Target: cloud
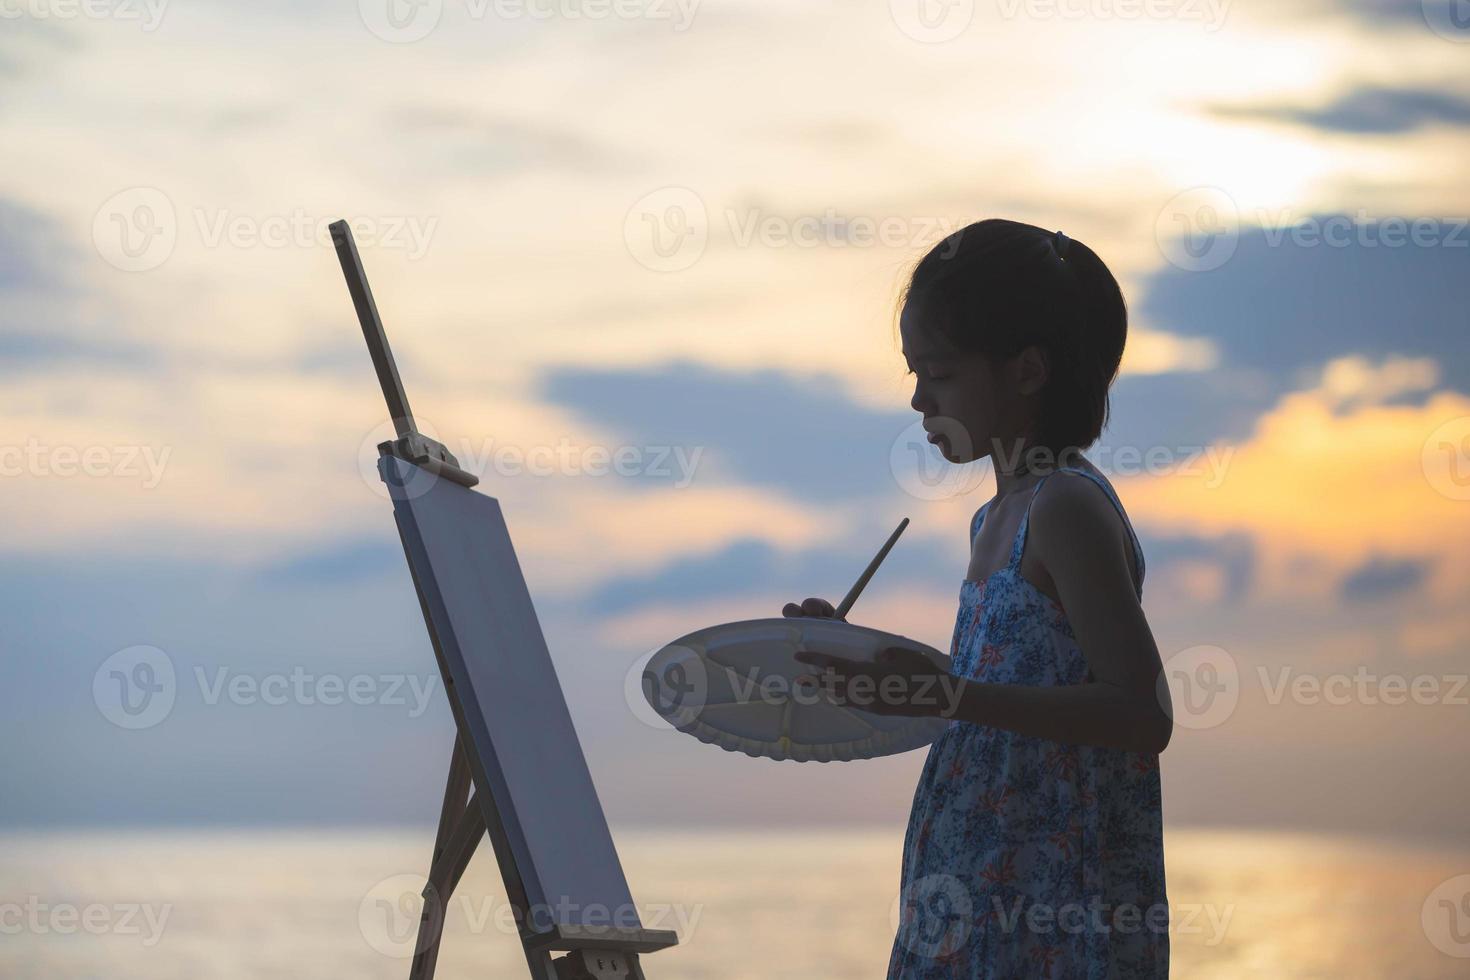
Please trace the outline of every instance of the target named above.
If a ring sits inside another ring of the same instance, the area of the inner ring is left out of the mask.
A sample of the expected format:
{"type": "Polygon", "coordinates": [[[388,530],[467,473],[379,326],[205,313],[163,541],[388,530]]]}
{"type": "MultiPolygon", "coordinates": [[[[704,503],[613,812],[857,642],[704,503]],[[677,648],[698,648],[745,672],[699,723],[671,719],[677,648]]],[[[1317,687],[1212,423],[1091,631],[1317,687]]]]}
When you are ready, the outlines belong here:
{"type": "Polygon", "coordinates": [[[1252,535],[1239,532],[1228,533],[1217,537],[1176,533],[1152,532],[1136,528],[1144,549],[1147,568],[1145,578],[1145,596],[1152,600],[1173,599],[1202,604],[1237,603],[1247,596],[1252,585],[1256,548],[1252,535]]]}
{"type": "Polygon", "coordinates": [[[1292,123],[1330,132],[1354,134],[1393,134],[1406,133],[1433,125],[1470,126],[1470,99],[1434,89],[1397,88],[1365,86],[1353,90],[1322,106],[1304,107],[1281,104],[1217,105],[1211,111],[1222,118],[1254,119],[1292,123]]]}
{"type": "Polygon", "coordinates": [[[1391,224],[1388,219],[1363,220],[1344,215],[1282,216],[1281,227],[1242,227],[1234,253],[1220,268],[1202,272],[1164,265],[1145,280],[1138,308],[1151,324],[1179,335],[1209,338],[1218,348],[1223,369],[1257,371],[1269,395],[1279,395],[1302,385],[1326,362],[1349,354],[1378,359],[1394,355],[1432,358],[1439,364],[1445,385],[1470,393],[1470,277],[1464,274],[1470,251],[1470,231],[1464,219],[1405,218],[1391,224]]]}
{"type": "Polygon", "coordinates": [[[1374,556],[1363,564],[1353,569],[1343,578],[1340,589],[1341,598],[1352,600],[1388,598],[1417,587],[1424,581],[1432,565],[1431,560],[1393,559],[1374,556]]]}
{"type": "MultiPolygon", "coordinates": [[[[1327,383],[1286,394],[1262,416],[1248,437],[1232,445],[1222,479],[1215,485],[1177,475],[1132,475],[1114,480],[1136,518],[1153,533],[1200,535],[1245,534],[1253,541],[1256,571],[1251,596],[1295,597],[1305,602],[1337,598],[1342,585],[1372,561],[1433,562],[1434,575],[1423,582],[1428,593],[1441,598],[1461,592],[1470,575],[1470,565],[1456,544],[1470,531],[1465,505],[1439,485],[1426,460],[1433,432],[1470,414],[1470,396],[1442,390],[1414,405],[1391,399],[1373,403],[1361,399],[1344,402],[1341,391],[1327,383]]],[[[1352,372],[1335,365],[1321,373],[1328,378],[1352,372]]]]}
{"type": "Polygon", "coordinates": [[[1401,26],[1423,28],[1425,24],[1424,3],[1401,0],[1330,0],[1324,6],[1335,12],[1348,11],[1375,25],[1401,26]]]}
{"type": "Polygon", "coordinates": [[[319,545],[308,551],[264,565],[259,571],[259,578],[264,582],[286,588],[304,585],[340,585],[387,575],[401,570],[404,563],[402,549],[388,533],[343,542],[335,546],[319,545]]]}
{"type": "Polygon", "coordinates": [[[894,440],[915,420],[911,413],[878,411],[854,402],[835,378],[770,371],[728,371],[684,361],[663,366],[622,370],[550,369],[539,385],[543,396],[644,445],[663,444],[705,447],[710,474],[720,480],[778,488],[807,503],[868,497],[896,488],[888,460],[894,440]]]}
{"type": "Polygon", "coordinates": [[[479,109],[427,103],[401,106],[386,112],[383,125],[422,145],[426,156],[456,169],[487,176],[554,170],[610,174],[629,171],[634,165],[626,153],[583,136],[576,129],[488,114],[479,109]]]}
{"type": "Polygon", "coordinates": [[[71,278],[63,273],[78,260],[57,223],[41,213],[15,201],[0,198],[0,290],[33,289],[45,286],[56,286],[71,278]]]}
{"type": "MultiPolygon", "coordinates": [[[[816,543],[800,551],[783,552],[764,540],[740,539],[714,552],[680,558],[647,573],[623,576],[592,589],[583,600],[588,614],[618,615],[641,606],[722,601],[775,594],[785,596],[778,605],[768,606],[768,614],[775,614],[783,603],[821,594],[837,602],[869,561],[882,537],[875,528],[872,534],[848,533],[828,544],[816,543]]],[[[957,587],[964,567],[937,561],[930,550],[915,546],[898,546],[885,561],[879,573],[884,582],[900,582],[911,588],[928,588],[942,593],[957,587]]]]}
{"type": "Polygon", "coordinates": [[[115,336],[99,307],[95,302],[95,292],[79,274],[85,261],[60,223],[52,217],[16,201],[0,198],[0,375],[15,375],[61,365],[91,365],[134,370],[155,366],[156,360],[144,346],[115,336]]]}

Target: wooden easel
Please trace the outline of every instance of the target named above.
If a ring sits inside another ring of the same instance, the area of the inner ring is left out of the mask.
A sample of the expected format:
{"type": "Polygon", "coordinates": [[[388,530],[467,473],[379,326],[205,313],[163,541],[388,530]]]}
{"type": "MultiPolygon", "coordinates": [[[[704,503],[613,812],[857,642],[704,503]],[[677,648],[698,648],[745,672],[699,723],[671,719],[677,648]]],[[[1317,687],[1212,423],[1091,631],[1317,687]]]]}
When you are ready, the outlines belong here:
{"type": "MultiPolygon", "coordinates": [[[[419,575],[408,537],[400,520],[400,535],[457,730],[429,871],[410,980],[433,980],[448,903],[483,836],[489,835],[517,926],[530,974],[535,980],[646,980],[638,956],[677,944],[675,932],[631,926],[538,921],[526,889],[525,847],[518,847],[507,827],[523,828],[494,747],[480,748],[489,734],[469,721],[465,700],[474,694],[456,686],[456,676],[465,677],[459,642],[447,644],[436,626],[431,597],[419,575]]],[[[442,444],[418,432],[348,224],[340,220],[330,226],[333,241],[396,432],[396,439],[379,444],[380,470],[391,489],[412,466],[467,489],[479,483],[442,444]]],[[[577,746],[578,759],[566,761],[586,768],[577,746]]]]}

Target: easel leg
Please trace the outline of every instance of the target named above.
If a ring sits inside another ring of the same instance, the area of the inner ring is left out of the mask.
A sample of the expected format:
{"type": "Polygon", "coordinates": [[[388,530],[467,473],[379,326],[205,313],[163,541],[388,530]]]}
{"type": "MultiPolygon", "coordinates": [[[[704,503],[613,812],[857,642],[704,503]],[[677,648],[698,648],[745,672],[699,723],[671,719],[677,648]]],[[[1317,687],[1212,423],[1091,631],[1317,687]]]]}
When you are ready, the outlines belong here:
{"type": "MultiPolygon", "coordinates": [[[[446,889],[435,880],[434,872],[441,864],[456,827],[465,815],[471,779],[469,767],[460,738],[456,736],[436,838],[428,884],[424,891],[424,905],[409,980],[433,980],[448,898],[453,886],[446,889]]],[[[460,873],[468,862],[468,854],[459,869],[460,873]]]]}

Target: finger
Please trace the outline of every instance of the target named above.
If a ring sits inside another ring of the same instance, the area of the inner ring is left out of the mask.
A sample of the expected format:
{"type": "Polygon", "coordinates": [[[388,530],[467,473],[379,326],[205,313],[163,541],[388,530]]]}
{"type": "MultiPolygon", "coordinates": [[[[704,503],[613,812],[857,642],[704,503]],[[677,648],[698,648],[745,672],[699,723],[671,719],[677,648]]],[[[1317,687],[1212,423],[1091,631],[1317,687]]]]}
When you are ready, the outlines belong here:
{"type": "Polygon", "coordinates": [[[787,602],[783,608],[783,615],[786,617],[797,617],[802,615],[802,607],[793,602],[787,602]]]}
{"type": "Polygon", "coordinates": [[[835,607],[825,600],[817,597],[812,597],[805,599],[801,606],[803,613],[808,616],[830,618],[835,615],[835,607]]]}

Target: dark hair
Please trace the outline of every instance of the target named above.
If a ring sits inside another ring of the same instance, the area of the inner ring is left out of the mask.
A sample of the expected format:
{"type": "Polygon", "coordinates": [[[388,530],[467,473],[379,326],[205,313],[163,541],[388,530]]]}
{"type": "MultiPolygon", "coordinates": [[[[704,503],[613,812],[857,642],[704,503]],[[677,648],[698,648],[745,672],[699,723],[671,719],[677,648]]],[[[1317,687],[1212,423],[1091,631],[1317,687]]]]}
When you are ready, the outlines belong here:
{"type": "Polygon", "coordinates": [[[999,360],[1014,356],[1033,344],[1046,352],[1049,373],[1032,442],[1058,453],[1087,448],[1100,436],[1109,414],[1108,390],[1119,369],[1127,333],[1127,308],[1117,281],[1101,259],[1081,242],[1027,223],[988,218],[956,231],[934,246],[916,265],[900,298],[901,304],[918,303],[928,329],[934,329],[957,350],[999,360]]]}

